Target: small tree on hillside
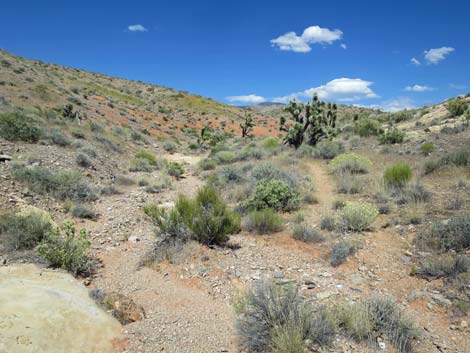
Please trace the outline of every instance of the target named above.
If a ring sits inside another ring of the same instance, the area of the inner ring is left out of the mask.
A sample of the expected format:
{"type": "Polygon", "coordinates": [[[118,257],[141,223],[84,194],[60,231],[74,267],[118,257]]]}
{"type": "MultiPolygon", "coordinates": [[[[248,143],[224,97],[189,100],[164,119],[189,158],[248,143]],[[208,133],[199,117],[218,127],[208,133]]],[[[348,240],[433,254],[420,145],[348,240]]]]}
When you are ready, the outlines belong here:
{"type": "Polygon", "coordinates": [[[242,138],[247,137],[249,136],[253,129],[254,125],[252,116],[250,113],[246,112],[245,114],[245,118],[244,122],[240,124],[240,125],[242,132],[242,138]]]}
{"type": "Polygon", "coordinates": [[[290,129],[285,126],[286,120],[285,116],[280,118],[280,130],[288,133],[284,138],[284,144],[288,144],[294,146],[297,150],[305,140],[309,145],[314,146],[321,140],[331,138],[337,134],[336,124],[337,110],[337,105],[320,101],[316,93],[314,95],[312,101],[306,104],[298,102],[294,100],[290,102],[285,109],[291,115],[290,119],[295,123],[290,129]]]}
{"type": "Polygon", "coordinates": [[[76,120],[79,125],[81,121],[81,114],[79,110],[75,111],[73,109],[73,105],[71,104],[66,104],[63,109],[62,111],[62,115],[65,119],[66,118],[73,120],[76,120]]]}

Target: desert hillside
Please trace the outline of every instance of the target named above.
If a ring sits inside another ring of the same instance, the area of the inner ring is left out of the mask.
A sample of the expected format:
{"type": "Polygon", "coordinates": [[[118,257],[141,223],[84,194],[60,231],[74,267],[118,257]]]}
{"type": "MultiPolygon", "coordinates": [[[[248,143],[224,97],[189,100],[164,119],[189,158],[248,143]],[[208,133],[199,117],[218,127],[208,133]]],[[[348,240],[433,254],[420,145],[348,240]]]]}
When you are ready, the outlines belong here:
{"type": "Polygon", "coordinates": [[[249,352],[301,353],[306,352],[357,352],[470,353],[470,95],[462,96],[429,107],[393,112],[315,101],[294,105],[264,104],[242,108],[172,89],[27,59],[0,50],[0,329],[0,352],[91,352],[168,353],[249,352]]]}

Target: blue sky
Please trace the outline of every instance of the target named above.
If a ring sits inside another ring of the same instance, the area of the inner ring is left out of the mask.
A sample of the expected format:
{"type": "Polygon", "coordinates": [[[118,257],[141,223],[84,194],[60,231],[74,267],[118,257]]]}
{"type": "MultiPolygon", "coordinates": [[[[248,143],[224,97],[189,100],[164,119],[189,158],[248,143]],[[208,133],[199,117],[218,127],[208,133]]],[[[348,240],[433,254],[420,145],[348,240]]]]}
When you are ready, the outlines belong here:
{"type": "Polygon", "coordinates": [[[293,1],[289,2],[263,1],[57,1],[18,1],[4,1],[0,14],[0,47],[22,56],[127,78],[145,81],[199,94],[232,104],[246,104],[268,100],[286,101],[293,97],[304,101],[315,91],[325,100],[376,107],[392,110],[428,105],[462,93],[470,92],[470,24],[468,20],[470,5],[469,1],[293,1]]]}

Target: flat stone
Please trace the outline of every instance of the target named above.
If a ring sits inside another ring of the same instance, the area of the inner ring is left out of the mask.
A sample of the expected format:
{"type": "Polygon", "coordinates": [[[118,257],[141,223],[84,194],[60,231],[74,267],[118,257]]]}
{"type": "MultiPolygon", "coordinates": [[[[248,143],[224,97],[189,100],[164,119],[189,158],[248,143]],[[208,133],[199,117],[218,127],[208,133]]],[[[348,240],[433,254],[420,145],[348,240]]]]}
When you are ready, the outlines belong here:
{"type": "Polygon", "coordinates": [[[17,353],[33,352],[38,353],[73,353],[94,352],[107,353],[122,352],[125,348],[125,343],[120,323],[104,311],[89,297],[87,288],[69,274],[61,271],[42,269],[34,265],[0,267],[0,352],[17,353]]]}

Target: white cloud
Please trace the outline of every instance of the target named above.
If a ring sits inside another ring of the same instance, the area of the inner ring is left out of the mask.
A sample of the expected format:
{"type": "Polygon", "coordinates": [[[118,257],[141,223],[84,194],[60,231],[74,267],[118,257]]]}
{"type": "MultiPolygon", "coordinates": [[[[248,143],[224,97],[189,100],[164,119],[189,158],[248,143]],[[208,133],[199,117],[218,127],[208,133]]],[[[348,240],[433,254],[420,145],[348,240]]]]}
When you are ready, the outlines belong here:
{"type": "Polygon", "coordinates": [[[428,86],[415,84],[416,85],[410,86],[408,86],[404,88],[404,91],[413,92],[419,92],[432,91],[433,89],[433,88],[428,86]]]}
{"type": "Polygon", "coordinates": [[[344,43],[342,43],[341,45],[340,43],[340,47],[346,50],[347,49],[347,45],[344,43]]]}
{"type": "Polygon", "coordinates": [[[414,57],[412,58],[410,59],[412,60],[410,60],[412,64],[416,66],[420,66],[421,64],[421,62],[417,59],[414,57]]]}
{"type": "Polygon", "coordinates": [[[374,83],[360,79],[342,78],[337,78],[323,85],[316,87],[307,89],[301,92],[297,92],[281,97],[277,97],[272,100],[275,102],[286,103],[293,99],[310,99],[316,92],[321,100],[333,100],[341,102],[350,102],[364,99],[380,97],[369,87],[374,83]]]}
{"type": "Polygon", "coordinates": [[[428,50],[424,52],[426,61],[430,64],[436,64],[445,59],[447,55],[448,55],[454,51],[455,51],[455,49],[451,47],[443,47],[439,48],[436,48],[428,50]]]}
{"type": "Polygon", "coordinates": [[[311,44],[319,43],[320,44],[330,44],[342,38],[343,32],[337,29],[333,30],[326,28],[322,28],[318,26],[309,26],[303,32],[299,37],[294,31],[288,32],[270,41],[273,46],[278,46],[282,50],[286,51],[303,52],[303,53],[311,51],[311,44]]]}
{"type": "Polygon", "coordinates": [[[148,31],[143,25],[139,24],[133,24],[135,25],[130,25],[128,26],[128,30],[132,32],[144,32],[148,31]]]}
{"type": "Polygon", "coordinates": [[[407,97],[399,97],[393,99],[387,100],[379,104],[373,105],[368,106],[368,108],[377,109],[379,109],[383,111],[391,112],[395,112],[406,109],[415,109],[416,107],[415,103],[411,98],[407,97]]]}
{"type": "Polygon", "coordinates": [[[251,95],[230,96],[225,98],[229,101],[232,102],[236,102],[248,104],[256,104],[261,103],[267,101],[264,97],[253,94],[249,94],[251,95]]]}

